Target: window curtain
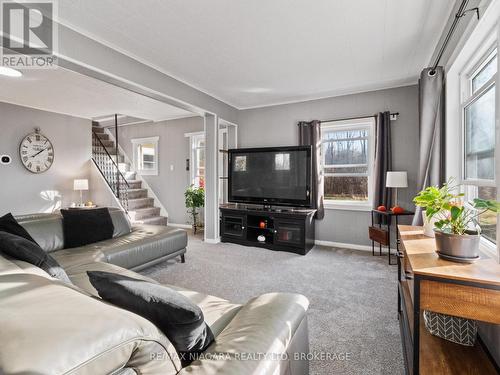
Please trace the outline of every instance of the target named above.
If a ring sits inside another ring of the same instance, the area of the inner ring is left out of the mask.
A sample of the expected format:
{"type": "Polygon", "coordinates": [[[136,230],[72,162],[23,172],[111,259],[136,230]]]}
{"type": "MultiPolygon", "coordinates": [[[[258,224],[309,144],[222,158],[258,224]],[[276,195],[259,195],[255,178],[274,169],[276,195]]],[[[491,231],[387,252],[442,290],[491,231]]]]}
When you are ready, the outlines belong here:
{"type": "Polygon", "coordinates": [[[311,189],[311,195],[313,206],[316,210],[316,219],[324,219],[324,213],[323,197],[324,191],[324,182],[321,163],[321,123],[317,120],[309,122],[298,122],[299,132],[299,145],[312,145],[312,175],[313,185],[311,189]]]}
{"type": "MultiPolygon", "coordinates": [[[[420,145],[419,156],[419,165],[417,185],[418,191],[422,190],[429,186],[442,184],[445,178],[444,169],[445,156],[444,133],[444,71],[442,67],[437,67],[435,73],[431,75],[431,68],[427,68],[422,71],[419,82],[419,141],[420,145]]],[[[417,207],[413,219],[412,225],[422,225],[421,207],[417,207]]]]}
{"type": "Polygon", "coordinates": [[[392,170],[392,155],[391,138],[390,111],[378,113],[376,120],[375,139],[375,146],[374,179],[374,200],[373,204],[374,208],[383,205],[390,209],[392,202],[391,195],[389,190],[386,186],[386,180],[387,172],[392,170]]]}

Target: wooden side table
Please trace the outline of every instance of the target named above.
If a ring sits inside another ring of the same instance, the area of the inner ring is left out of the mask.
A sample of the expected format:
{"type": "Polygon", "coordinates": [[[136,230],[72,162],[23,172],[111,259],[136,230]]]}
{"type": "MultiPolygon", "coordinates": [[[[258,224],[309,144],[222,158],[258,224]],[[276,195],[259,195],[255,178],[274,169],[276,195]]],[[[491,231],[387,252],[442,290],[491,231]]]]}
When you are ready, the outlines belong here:
{"type": "MultiPolygon", "coordinates": [[[[403,213],[396,214],[389,210],[387,211],[380,211],[375,209],[371,211],[371,225],[369,228],[369,237],[372,242],[372,255],[375,256],[375,242],[379,243],[379,255],[382,255],[382,246],[387,246],[388,262],[389,265],[396,265],[397,262],[391,264],[391,235],[390,237],[392,222],[392,218],[394,217],[396,230],[398,226],[398,216],[413,216],[414,212],[405,210],[403,213]],[[386,217],[386,223],[385,228],[382,224],[380,219],[378,226],[375,223],[375,217],[386,217]]],[[[396,256],[399,251],[399,241],[396,237],[396,256]]],[[[397,231],[395,236],[398,236],[397,231]]]]}
{"type": "Polygon", "coordinates": [[[434,239],[424,236],[422,227],[402,225],[398,229],[401,240],[401,251],[398,255],[398,314],[402,338],[403,352],[407,375],[496,375],[500,373],[498,366],[479,336],[475,345],[471,347],[459,345],[432,335],[425,328],[423,310],[500,325],[500,265],[494,259],[482,258],[472,264],[456,263],[438,258],[434,239]]]}

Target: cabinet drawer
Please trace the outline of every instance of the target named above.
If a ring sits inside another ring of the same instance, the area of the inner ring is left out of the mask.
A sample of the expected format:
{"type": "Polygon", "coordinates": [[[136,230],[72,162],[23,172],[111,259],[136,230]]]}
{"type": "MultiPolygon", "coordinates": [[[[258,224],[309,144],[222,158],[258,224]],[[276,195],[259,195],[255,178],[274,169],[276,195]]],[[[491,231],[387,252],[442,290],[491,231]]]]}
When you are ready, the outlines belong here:
{"type": "Polygon", "coordinates": [[[369,238],[374,241],[386,246],[389,244],[389,232],[385,229],[373,226],[369,226],[369,238]]]}

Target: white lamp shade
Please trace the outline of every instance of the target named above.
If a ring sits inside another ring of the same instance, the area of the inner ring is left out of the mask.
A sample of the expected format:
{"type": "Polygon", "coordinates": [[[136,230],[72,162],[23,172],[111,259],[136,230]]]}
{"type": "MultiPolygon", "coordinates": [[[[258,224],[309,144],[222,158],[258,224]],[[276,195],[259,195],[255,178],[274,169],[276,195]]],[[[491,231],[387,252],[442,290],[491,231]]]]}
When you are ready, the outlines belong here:
{"type": "Polygon", "coordinates": [[[75,191],[82,190],[89,190],[88,181],[87,179],[75,179],[74,182],[74,189],[75,191]]]}
{"type": "Polygon", "coordinates": [[[397,188],[404,188],[408,187],[407,175],[407,171],[389,171],[391,172],[387,172],[386,181],[386,187],[397,188]]]}

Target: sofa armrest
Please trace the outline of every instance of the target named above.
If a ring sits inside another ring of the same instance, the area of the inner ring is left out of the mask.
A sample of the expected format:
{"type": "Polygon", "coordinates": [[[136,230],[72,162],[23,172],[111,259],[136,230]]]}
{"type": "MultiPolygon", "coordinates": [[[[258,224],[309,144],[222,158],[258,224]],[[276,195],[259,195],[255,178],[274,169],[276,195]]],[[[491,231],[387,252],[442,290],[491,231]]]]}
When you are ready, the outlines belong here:
{"type": "Polygon", "coordinates": [[[0,293],[2,297],[0,308],[0,340],[2,344],[0,352],[0,374],[96,374],[111,373],[124,367],[132,367],[142,374],[176,374],[178,368],[177,361],[168,351],[169,341],[152,323],[132,313],[110,305],[68,287],[61,282],[34,274],[14,273],[0,276],[0,293]]]}
{"type": "Polygon", "coordinates": [[[300,353],[309,353],[309,348],[307,334],[307,311],[309,303],[304,296],[295,294],[275,293],[268,293],[253,299],[243,306],[223,331],[216,337],[216,341],[204,352],[202,356],[180,372],[181,375],[194,374],[206,375],[219,374],[308,374],[308,360],[300,353]]]}

